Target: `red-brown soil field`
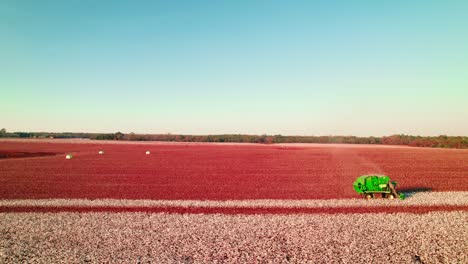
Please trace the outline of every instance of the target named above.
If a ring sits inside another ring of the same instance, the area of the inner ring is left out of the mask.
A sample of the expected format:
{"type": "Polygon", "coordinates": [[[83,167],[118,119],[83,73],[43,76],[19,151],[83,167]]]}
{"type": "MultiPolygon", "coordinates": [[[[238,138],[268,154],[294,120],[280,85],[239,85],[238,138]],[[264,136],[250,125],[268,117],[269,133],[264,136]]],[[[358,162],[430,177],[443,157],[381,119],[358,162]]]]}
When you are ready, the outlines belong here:
{"type": "Polygon", "coordinates": [[[468,150],[397,147],[374,145],[327,145],[305,144],[283,145],[186,143],[131,142],[75,140],[2,140],[0,146],[0,263],[301,263],[467,263],[468,231],[468,150]],[[388,174],[408,196],[406,200],[362,199],[352,188],[353,181],[361,174],[388,174]],[[72,154],[74,158],[66,159],[66,154],[72,154]]]}
{"type": "Polygon", "coordinates": [[[281,199],[310,199],[355,198],[359,197],[352,188],[352,183],[358,175],[375,173],[388,175],[399,184],[400,190],[457,191],[468,191],[468,150],[352,145],[279,145],[186,143],[127,143],[48,140],[33,140],[27,141],[5,140],[0,142],[0,153],[10,153],[11,157],[18,153],[45,153],[49,156],[0,159],[0,199],[37,199],[60,198],[92,199],[111,198],[119,199],[206,200],[281,199]],[[73,159],[65,160],[65,153],[73,153],[73,159]],[[105,155],[99,155],[98,150],[103,150],[105,155]],[[147,150],[151,150],[151,155],[144,155],[147,150]],[[58,153],[52,157],[49,153],[58,153]]]}

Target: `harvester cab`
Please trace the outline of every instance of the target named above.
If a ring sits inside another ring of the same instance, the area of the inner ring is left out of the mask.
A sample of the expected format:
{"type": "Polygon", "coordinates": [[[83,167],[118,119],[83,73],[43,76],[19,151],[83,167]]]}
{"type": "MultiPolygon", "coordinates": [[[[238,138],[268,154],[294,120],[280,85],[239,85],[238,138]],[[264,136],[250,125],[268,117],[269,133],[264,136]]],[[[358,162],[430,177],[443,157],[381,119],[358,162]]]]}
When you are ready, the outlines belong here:
{"type": "Polygon", "coordinates": [[[403,200],[406,196],[402,193],[399,194],[396,190],[397,182],[391,181],[389,177],[384,175],[364,175],[357,178],[353,185],[356,192],[362,195],[367,199],[375,198],[375,194],[381,194],[383,198],[392,199],[398,197],[403,200]]]}

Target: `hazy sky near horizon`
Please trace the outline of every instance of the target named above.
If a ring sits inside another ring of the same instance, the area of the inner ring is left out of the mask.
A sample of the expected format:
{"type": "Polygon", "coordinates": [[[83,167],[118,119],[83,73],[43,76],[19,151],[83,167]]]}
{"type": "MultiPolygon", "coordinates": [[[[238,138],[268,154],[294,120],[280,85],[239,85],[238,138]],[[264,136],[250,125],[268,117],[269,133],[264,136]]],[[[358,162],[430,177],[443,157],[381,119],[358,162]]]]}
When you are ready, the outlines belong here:
{"type": "Polygon", "coordinates": [[[0,126],[10,131],[58,131],[211,134],[231,133],[301,135],[340,135],[377,136],[403,133],[417,135],[468,135],[468,6],[468,1],[336,1],[48,1],[31,1],[2,0],[0,5],[0,126]]]}

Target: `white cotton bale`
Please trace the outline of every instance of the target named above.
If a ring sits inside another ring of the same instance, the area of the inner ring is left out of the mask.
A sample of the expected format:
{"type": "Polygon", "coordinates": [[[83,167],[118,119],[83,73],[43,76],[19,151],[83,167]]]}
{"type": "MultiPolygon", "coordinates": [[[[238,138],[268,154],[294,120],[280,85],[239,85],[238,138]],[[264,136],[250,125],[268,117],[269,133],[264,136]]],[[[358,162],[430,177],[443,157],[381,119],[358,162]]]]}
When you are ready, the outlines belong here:
{"type": "Polygon", "coordinates": [[[104,154],[104,150],[103,152],[102,150],[98,152],[100,155],[104,154]]]}
{"type": "Polygon", "coordinates": [[[66,159],[71,159],[73,156],[71,154],[67,154],[66,157],[66,159]]]}
{"type": "Polygon", "coordinates": [[[146,151],[146,155],[149,155],[150,153],[150,151],[146,151]]]}

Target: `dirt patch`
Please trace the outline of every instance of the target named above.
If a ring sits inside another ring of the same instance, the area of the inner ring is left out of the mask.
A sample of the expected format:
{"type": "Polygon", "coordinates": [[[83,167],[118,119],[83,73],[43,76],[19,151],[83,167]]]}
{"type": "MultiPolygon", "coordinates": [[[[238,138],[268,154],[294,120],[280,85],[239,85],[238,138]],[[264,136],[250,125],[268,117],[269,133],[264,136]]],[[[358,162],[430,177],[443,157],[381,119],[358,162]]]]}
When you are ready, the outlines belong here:
{"type": "Polygon", "coordinates": [[[4,159],[21,158],[39,157],[46,156],[52,156],[60,154],[61,153],[47,152],[14,152],[4,151],[0,151],[0,159],[4,159]]]}

